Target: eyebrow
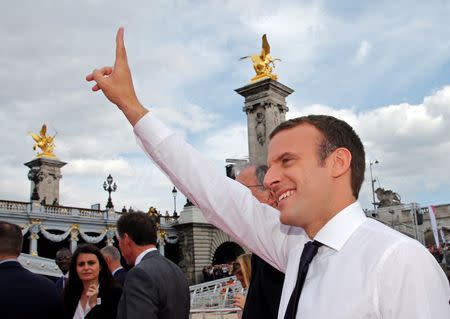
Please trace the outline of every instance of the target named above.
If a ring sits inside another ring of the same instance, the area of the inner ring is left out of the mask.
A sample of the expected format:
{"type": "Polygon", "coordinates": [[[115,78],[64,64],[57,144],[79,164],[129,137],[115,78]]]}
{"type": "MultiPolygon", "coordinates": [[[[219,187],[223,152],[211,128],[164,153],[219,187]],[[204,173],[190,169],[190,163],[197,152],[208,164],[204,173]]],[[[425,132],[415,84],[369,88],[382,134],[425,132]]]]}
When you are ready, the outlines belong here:
{"type": "MultiPolygon", "coordinates": [[[[295,157],[299,157],[299,155],[291,152],[283,152],[283,153],[276,157],[272,160],[268,161],[271,162],[277,162],[281,160],[283,158],[287,156],[295,157]]],[[[270,168],[270,165],[269,166],[270,168]]]]}

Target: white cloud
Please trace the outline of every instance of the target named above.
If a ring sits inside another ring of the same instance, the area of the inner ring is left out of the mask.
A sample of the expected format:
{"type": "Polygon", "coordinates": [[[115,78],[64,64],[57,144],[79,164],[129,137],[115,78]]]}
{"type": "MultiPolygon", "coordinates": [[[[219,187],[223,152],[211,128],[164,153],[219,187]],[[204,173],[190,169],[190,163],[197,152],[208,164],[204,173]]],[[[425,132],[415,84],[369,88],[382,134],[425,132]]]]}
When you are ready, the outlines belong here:
{"type": "MultiPolygon", "coordinates": [[[[223,169],[225,158],[247,156],[247,137],[242,110],[243,101],[232,89],[245,85],[254,73],[250,63],[237,60],[240,56],[260,52],[262,34],[267,33],[273,55],[283,60],[276,68],[280,81],[297,91],[287,99],[292,111],[287,114],[327,113],[346,119],[361,134],[369,157],[381,160],[373,171],[383,184],[396,190],[406,198],[422,201],[448,200],[438,191],[448,186],[449,130],[450,109],[449,104],[448,69],[449,46],[443,40],[450,31],[448,20],[450,6],[438,4],[380,1],[376,7],[364,4],[348,7],[339,2],[251,1],[170,2],[133,1],[129,3],[111,3],[104,0],[67,2],[21,0],[0,3],[0,35],[3,45],[0,54],[0,125],[2,129],[0,164],[0,198],[28,200],[29,184],[23,163],[35,157],[28,131],[37,132],[45,122],[51,132],[58,131],[55,153],[69,164],[63,168],[61,184],[62,203],[74,206],[106,201],[101,185],[110,171],[120,186],[114,197],[118,205],[131,205],[144,209],[149,205],[172,208],[171,183],[151,162],[144,158],[123,115],[99,93],[92,93],[84,78],[93,68],[114,63],[114,34],[119,24],[126,27],[125,39],[136,90],[141,101],[184,136],[223,169]]],[[[365,183],[363,193],[371,197],[365,183]]]]}
{"type": "Polygon", "coordinates": [[[208,111],[208,110],[197,105],[187,104],[177,108],[167,108],[169,107],[155,109],[155,113],[165,121],[168,123],[171,123],[177,126],[182,129],[192,133],[198,133],[207,129],[214,127],[218,124],[220,117],[219,115],[208,111]]]}
{"type": "Polygon", "coordinates": [[[68,174],[75,175],[87,175],[95,173],[102,172],[105,174],[119,174],[123,176],[131,176],[132,169],[127,161],[123,159],[73,159],[64,171],[68,174]]]}
{"type": "Polygon", "coordinates": [[[366,58],[368,55],[372,47],[371,43],[365,40],[362,40],[360,44],[356,54],[355,59],[357,63],[363,63],[366,58]]]}
{"type": "Polygon", "coordinates": [[[248,145],[247,130],[246,126],[234,124],[213,132],[204,140],[200,149],[207,157],[220,162],[224,165],[225,158],[229,158],[241,159],[248,156],[248,145]]]}

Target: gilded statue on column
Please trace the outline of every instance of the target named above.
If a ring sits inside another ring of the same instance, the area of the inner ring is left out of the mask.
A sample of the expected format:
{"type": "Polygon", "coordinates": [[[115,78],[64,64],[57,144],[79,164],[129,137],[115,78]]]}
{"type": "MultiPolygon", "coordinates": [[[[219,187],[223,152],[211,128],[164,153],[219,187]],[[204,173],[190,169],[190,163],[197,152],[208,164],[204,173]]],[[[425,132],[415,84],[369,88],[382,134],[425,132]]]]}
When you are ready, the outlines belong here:
{"type": "Polygon", "coordinates": [[[55,136],[51,136],[47,135],[47,129],[46,124],[43,124],[43,125],[38,136],[36,133],[29,132],[29,133],[35,142],[34,147],[33,145],[33,150],[36,150],[36,148],[40,148],[41,152],[37,156],[38,158],[47,157],[51,158],[55,158],[56,156],[53,152],[55,146],[54,143],[54,139],[56,135],[55,133],[55,136]]]}
{"type": "Polygon", "coordinates": [[[262,38],[262,50],[260,54],[256,54],[249,56],[242,57],[240,60],[251,58],[256,75],[251,80],[252,84],[253,83],[263,79],[268,78],[275,80],[279,78],[274,74],[272,72],[275,67],[274,61],[281,61],[280,59],[272,57],[270,54],[270,46],[268,42],[266,34],[264,34],[262,38]]]}

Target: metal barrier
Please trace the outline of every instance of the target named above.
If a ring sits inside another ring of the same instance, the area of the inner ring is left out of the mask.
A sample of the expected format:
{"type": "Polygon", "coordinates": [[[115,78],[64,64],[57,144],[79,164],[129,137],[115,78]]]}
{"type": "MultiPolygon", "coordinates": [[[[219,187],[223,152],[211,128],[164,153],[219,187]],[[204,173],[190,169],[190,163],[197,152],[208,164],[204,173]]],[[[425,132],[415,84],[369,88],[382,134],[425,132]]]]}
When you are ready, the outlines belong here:
{"type": "Polygon", "coordinates": [[[196,285],[190,287],[191,301],[191,314],[210,313],[236,313],[240,309],[233,306],[233,297],[237,294],[246,294],[246,290],[242,286],[235,276],[232,276],[196,285]]]}
{"type": "Polygon", "coordinates": [[[238,319],[238,310],[223,309],[209,310],[211,309],[206,309],[204,310],[191,310],[189,318],[192,319],[238,319]]]}

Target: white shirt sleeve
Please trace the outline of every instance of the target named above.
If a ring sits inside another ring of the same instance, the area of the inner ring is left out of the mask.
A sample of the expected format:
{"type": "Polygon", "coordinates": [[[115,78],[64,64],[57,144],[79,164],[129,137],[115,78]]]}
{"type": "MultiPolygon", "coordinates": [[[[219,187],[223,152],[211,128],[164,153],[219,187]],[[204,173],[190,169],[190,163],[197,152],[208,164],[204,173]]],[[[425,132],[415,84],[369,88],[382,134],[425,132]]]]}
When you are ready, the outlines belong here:
{"type": "Polygon", "coordinates": [[[202,212],[208,221],[224,231],[278,269],[284,272],[287,264],[287,242],[292,234],[304,233],[302,229],[281,225],[279,221],[279,212],[268,205],[262,204],[256,199],[246,187],[226,176],[223,171],[218,170],[196,150],[168,128],[153,115],[147,114],[135,125],[134,130],[139,144],[143,149],[172,181],[176,187],[192,201],[202,212]]]}

